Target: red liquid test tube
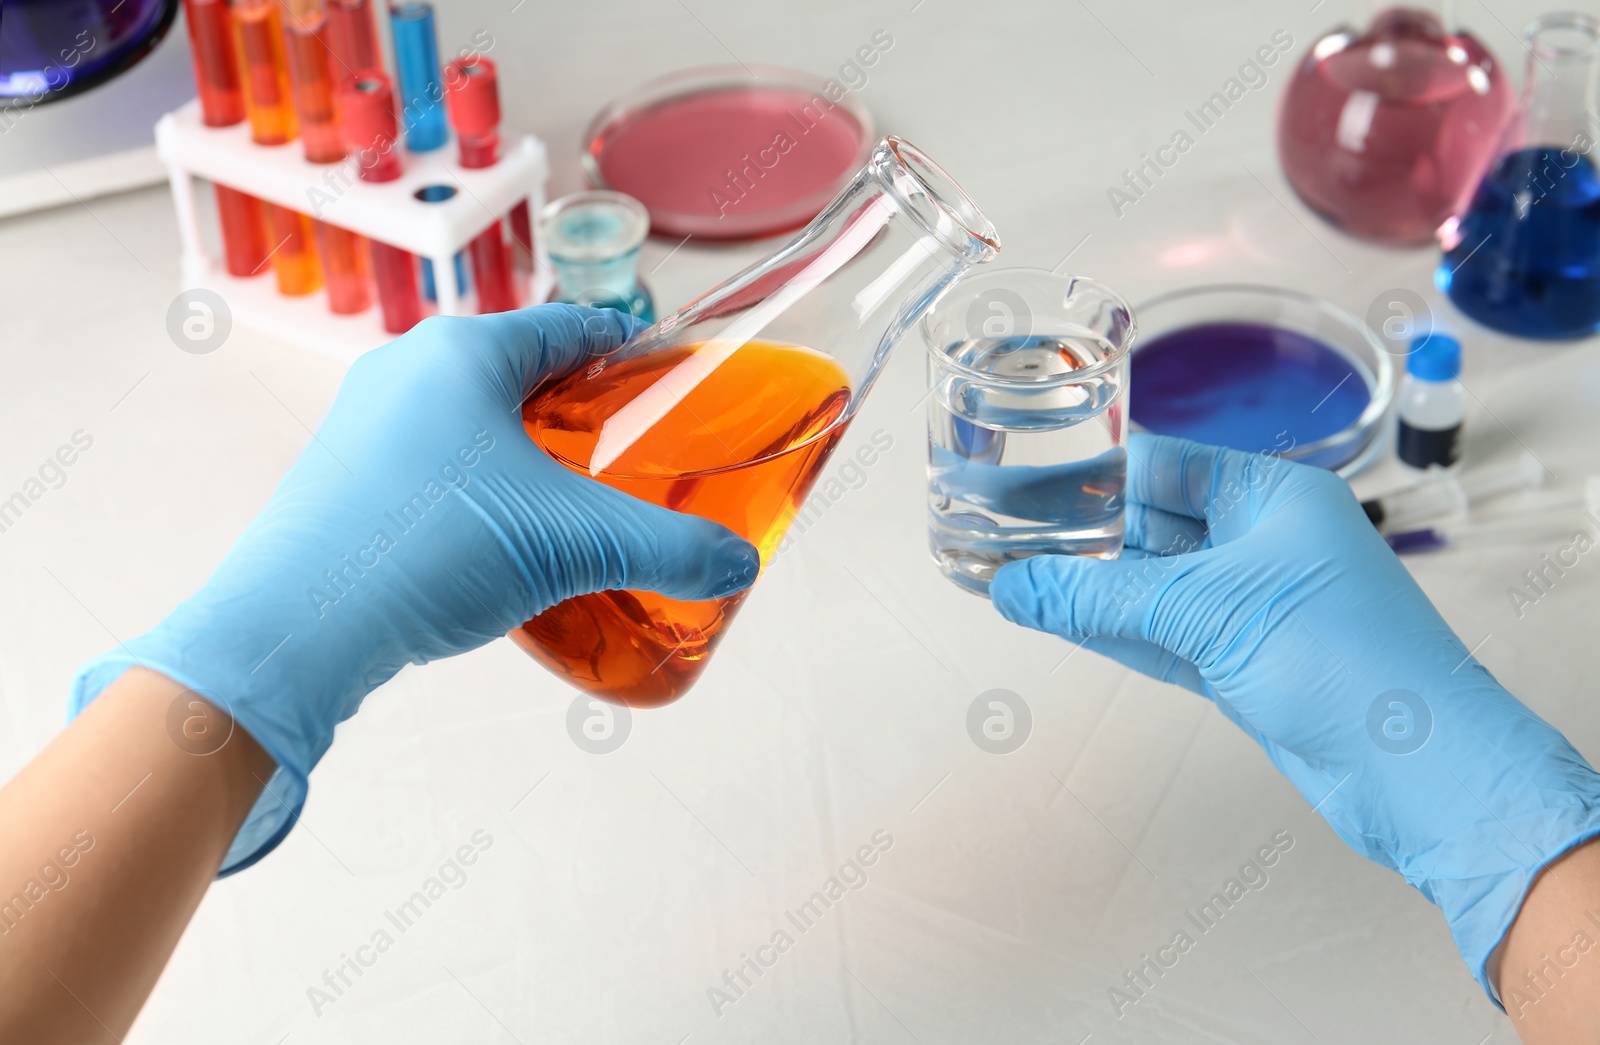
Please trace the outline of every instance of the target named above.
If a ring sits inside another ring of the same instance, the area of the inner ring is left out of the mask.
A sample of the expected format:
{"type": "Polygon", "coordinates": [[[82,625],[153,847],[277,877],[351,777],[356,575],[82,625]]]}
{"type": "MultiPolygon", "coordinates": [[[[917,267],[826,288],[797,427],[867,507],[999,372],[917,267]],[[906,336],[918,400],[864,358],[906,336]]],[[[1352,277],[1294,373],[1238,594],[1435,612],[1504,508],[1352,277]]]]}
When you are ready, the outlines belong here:
{"type": "MultiPolygon", "coordinates": [[[[212,128],[236,125],[246,117],[226,0],[183,0],[203,124],[212,128]]],[[[226,271],[237,278],[254,276],[264,265],[270,249],[267,240],[266,217],[261,200],[218,183],[214,185],[226,271]]]]}
{"type": "MultiPolygon", "coordinates": [[[[326,41],[328,22],[323,0],[285,0],[284,27],[289,72],[305,158],[312,163],[336,163],[348,155],[339,128],[334,103],[334,76],[330,66],[330,49],[326,41]]],[[[360,235],[321,221],[314,222],[330,311],[336,314],[360,313],[371,306],[365,245],[360,235]]]]}
{"type": "Polygon", "coordinates": [[[321,221],[314,221],[315,228],[328,296],[329,309],[333,314],[347,315],[365,312],[372,304],[367,258],[368,246],[364,236],[321,221]]]}
{"type": "MultiPolygon", "coordinates": [[[[339,104],[343,119],[343,132],[347,148],[355,157],[360,179],[379,183],[394,180],[402,174],[397,142],[398,133],[392,84],[380,70],[367,69],[345,80],[339,90],[339,104]]],[[[422,319],[416,260],[410,253],[373,239],[370,248],[385,331],[398,334],[407,331],[422,319]]]]}
{"type": "Polygon", "coordinates": [[[533,236],[529,202],[525,199],[516,204],[511,213],[511,229],[515,262],[519,269],[530,274],[534,269],[533,236]]]}
{"type": "Polygon", "coordinates": [[[334,110],[332,80],[329,64],[329,47],[326,41],[327,17],[320,0],[286,0],[283,25],[287,61],[295,109],[299,118],[299,131],[306,159],[313,163],[333,163],[345,158],[346,151],[340,136],[334,110]]]}
{"type": "Polygon", "coordinates": [[[332,56],[335,80],[339,82],[365,69],[380,69],[382,65],[373,10],[369,0],[328,0],[327,7],[328,25],[327,40],[332,56]]]}
{"type": "MultiPolygon", "coordinates": [[[[463,169],[491,168],[498,162],[500,113],[496,68],[491,59],[474,55],[448,63],[444,71],[445,97],[449,120],[458,137],[459,159],[463,169]]],[[[510,253],[505,241],[503,223],[498,219],[474,239],[470,247],[480,314],[508,311],[519,307],[510,253]]]]}

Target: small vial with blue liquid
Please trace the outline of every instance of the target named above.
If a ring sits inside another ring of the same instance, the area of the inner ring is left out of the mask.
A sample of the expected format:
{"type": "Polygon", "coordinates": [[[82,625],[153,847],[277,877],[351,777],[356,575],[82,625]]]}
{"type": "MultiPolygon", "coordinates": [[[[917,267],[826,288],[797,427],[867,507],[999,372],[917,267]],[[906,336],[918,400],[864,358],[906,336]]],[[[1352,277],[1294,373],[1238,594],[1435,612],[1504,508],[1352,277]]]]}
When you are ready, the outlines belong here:
{"type": "Polygon", "coordinates": [[[1446,239],[1447,248],[1436,274],[1436,282],[1462,312],[1487,327],[1522,337],[1553,340],[1582,338],[1600,330],[1600,176],[1594,152],[1600,133],[1594,113],[1600,112],[1600,99],[1593,97],[1600,72],[1600,20],[1578,12],[1559,12],[1534,22],[1525,39],[1529,57],[1521,112],[1510,129],[1502,153],[1480,185],[1458,227],[1446,239]]]}
{"type": "Polygon", "coordinates": [[[1461,347],[1456,338],[1437,332],[1415,339],[1407,358],[1407,371],[1399,391],[1399,422],[1396,452],[1402,463],[1417,469],[1454,468],[1460,461],[1460,438],[1464,415],[1464,386],[1459,378],[1461,367],[1461,347]]]}
{"type": "Polygon", "coordinates": [[[646,323],[654,323],[656,315],[653,297],[637,274],[640,248],[649,230],[649,214],[640,202],[625,194],[609,191],[588,191],[565,196],[544,207],[539,216],[537,234],[543,243],[553,268],[555,284],[550,301],[618,309],[646,323]]]}

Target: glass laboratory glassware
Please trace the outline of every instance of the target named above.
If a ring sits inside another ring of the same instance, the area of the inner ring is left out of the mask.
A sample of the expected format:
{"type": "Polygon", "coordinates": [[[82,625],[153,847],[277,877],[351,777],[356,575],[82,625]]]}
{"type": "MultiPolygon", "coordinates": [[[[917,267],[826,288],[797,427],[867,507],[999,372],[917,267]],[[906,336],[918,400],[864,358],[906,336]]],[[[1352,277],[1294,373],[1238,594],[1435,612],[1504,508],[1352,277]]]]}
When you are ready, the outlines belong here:
{"type": "MultiPolygon", "coordinates": [[[[335,108],[333,87],[335,81],[328,38],[328,18],[325,0],[284,0],[282,15],[291,84],[304,156],[310,163],[325,164],[344,160],[347,154],[335,108]]],[[[364,312],[371,304],[366,242],[362,236],[319,220],[313,220],[330,312],[343,315],[364,312]]]]}
{"type": "Polygon", "coordinates": [[[381,55],[377,42],[376,24],[370,0],[328,0],[327,6],[328,22],[327,37],[337,83],[366,69],[380,69],[382,64],[381,55]]]}
{"type": "MultiPolygon", "coordinates": [[[[245,121],[245,109],[238,63],[235,56],[231,22],[226,0],[183,0],[199,103],[204,124],[209,127],[229,127],[245,121]]],[[[221,184],[213,184],[225,265],[228,274],[245,279],[260,272],[269,256],[265,206],[259,199],[221,184]]]]}
{"type": "MultiPolygon", "coordinates": [[[[253,141],[258,145],[280,146],[294,139],[298,131],[296,115],[292,105],[284,38],[277,0],[229,0],[237,51],[242,70],[241,86],[253,141]]],[[[278,204],[266,204],[271,261],[280,294],[295,296],[313,293],[322,286],[322,273],[315,246],[311,217],[278,204]]]]}
{"type": "Polygon", "coordinates": [[[624,194],[610,191],[585,191],[562,197],[543,207],[538,220],[538,232],[555,273],[551,301],[618,309],[648,323],[656,319],[653,297],[636,273],[640,247],[649,232],[649,214],[640,202],[624,194]]]}
{"type": "MultiPolygon", "coordinates": [[[[342,115],[342,130],[347,148],[358,155],[357,170],[359,179],[373,183],[395,182],[403,172],[397,144],[399,134],[391,81],[381,72],[370,69],[344,81],[339,90],[339,109],[342,115]]],[[[417,259],[408,252],[375,239],[368,242],[384,331],[399,334],[409,330],[423,319],[417,271],[417,259]]]]}
{"type": "Polygon", "coordinates": [[[1307,206],[1350,235],[1393,245],[1421,245],[1452,224],[1493,158],[1496,140],[1512,109],[1512,96],[1498,61],[1473,35],[1453,29],[1449,0],[1409,0],[1401,7],[1377,0],[1366,8],[1376,12],[1363,31],[1344,24],[1318,39],[1303,58],[1285,92],[1278,115],[1278,150],[1285,176],[1307,206]]]}
{"type": "Polygon", "coordinates": [[[1562,12],[1534,21],[1524,34],[1529,56],[1520,113],[1508,130],[1499,158],[1480,186],[1460,226],[1446,244],[1436,281],[1461,311],[1486,326],[1519,336],[1544,339],[1578,339],[1600,330],[1600,176],[1593,151],[1600,129],[1600,19],[1574,12],[1562,12]]]}
{"type": "Polygon", "coordinates": [[[390,5],[390,23],[400,97],[403,106],[406,146],[411,152],[425,152],[443,147],[448,135],[435,28],[434,7],[428,2],[404,2],[390,5]]]}
{"type": "Polygon", "coordinates": [[[655,235],[676,240],[692,234],[697,242],[754,240],[800,229],[823,209],[868,159],[878,139],[870,112],[853,91],[840,91],[839,83],[796,70],[744,63],[682,70],[651,81],[611,101],[585,129],[582,161],[589,186],[631,194],[648,208],[655,235]]]}
{"type": "MultiPolygon", "coordinates": [[[[447,114],[457,137],[459,163],[465,169],[482,169],[492,167],[498,162],[500,139],[498,130],[501,118],[496,64],[486,56],[472,55],[451,62],[446,68],[445,81],[447,114]]],[[[519,303],[513,268],[512,253],[506,242],[503,221],[497,219],[473,240],[470,251],[477,294],[477,310],[480,314],[507,311],[517,308],[519,303]]]]}
{"type": "Polygon", "coordinates": [[[922,320],[932,392],[927,406],[929,546],[942,572],[963,589],[986,596],[995,571],[1005,563],[1040,554],[1071,554],[1115,559],[1122,550],[1127,461],[1129,353],[1137,332],[1130,305],[1107,286],[1088,279],[1030,269],[986,271],[960,280],[922,320]]]}
{"type": "MultiPolygon", "coordinates": [[[[749,539],[768,563],[811,486],[870,389],[891,349],[957,275],[994,257],[1000,247],[992,226],[948,175],[912,144],[889,136],[847,188],[790,243],[652,326],[622,349],[532,398],[523,411],[528,433],[547,453],[573,470],[654,504],[714,519],[749,539]]],[[[637,707],[661,706],[681,696],[699,676],[746,595],[696,602],[671,600],[649,592],[611,591],[567,599],[510,634],[533,657],[574,685],[600,698],[637,707]]]]}
{"type": "Polygon", "coordinates": [[[1134,431],[1147,431],[1326,468],[1348,478],[1367,467],[1387,449],[1397,377],[1391,349],[1367,323],[1322,299],[1280,287],[1245,284],[1188,286],[1136,304],[1140,338],[1131,355],[1132,421],[1134,431]]]}
{"type": "Polygon", "coordinates": [[[69,98],[120,75],[155,50],[172,26],[179,6],[178,0],[78,0],[69,4],[58,0],[5,0],[0,18],[0,103],[25,107],[69,98]]]}

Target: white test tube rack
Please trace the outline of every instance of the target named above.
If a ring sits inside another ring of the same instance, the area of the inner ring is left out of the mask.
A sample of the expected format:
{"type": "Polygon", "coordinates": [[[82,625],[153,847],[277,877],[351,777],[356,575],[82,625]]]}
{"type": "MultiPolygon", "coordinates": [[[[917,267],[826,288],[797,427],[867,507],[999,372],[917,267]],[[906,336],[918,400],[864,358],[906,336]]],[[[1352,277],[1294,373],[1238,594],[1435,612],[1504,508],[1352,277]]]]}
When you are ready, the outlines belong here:
{"type": "MultiPolygon", "coordinates": [[[[200,177],[418,255],[432,262],[439,315],[471,315],[477,311],[470,270],[468,294],[457,293],[453,259],[495,220],[505,220],[516,203],[527,199],[534,220],[543,206],[549,170],[546,146],[532,135],[506,139],[499,162],[490,168],[460,168],[454,134],[440,149],[414,154],[397,143],[404,162],[400,178],[382,184],[360,181],[354,157],[333,165],[307,162],[298,139],[277,147],[252,142],[248,122],[221,128],[204,126],[197,100],[161,117],[155,128],[158,154],[168,169],[181,237],[183,289],[207,288],[223,297],[236,326],[334,358],[344,364],[397,336],[384,331],[375,283],[370,307],[357,315],[337,315],[329,311],[325,288],[303,296],[281,296],[269,262],[252,278],[233,277],[209,250],[201,230],[194,180],[200,177]],[[436,186],[455,191],[447,199],[425,203],[423,191],[436,186]]],[[[535,266],[522,287],[527,304],[545,300],[552,284],[548,262],[535,242],[535,266]]]]}

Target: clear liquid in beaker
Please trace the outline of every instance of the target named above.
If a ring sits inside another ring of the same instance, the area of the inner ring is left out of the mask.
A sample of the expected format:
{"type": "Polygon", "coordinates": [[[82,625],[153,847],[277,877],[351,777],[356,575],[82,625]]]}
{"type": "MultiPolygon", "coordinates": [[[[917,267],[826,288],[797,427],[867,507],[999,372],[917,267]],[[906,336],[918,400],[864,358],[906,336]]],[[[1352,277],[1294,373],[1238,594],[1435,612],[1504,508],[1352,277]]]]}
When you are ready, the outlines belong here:
{"type": "Polygon", "coordinates": [[[929,414],[930,459],[929,470],[930,547],[943,572],[961,586],[985,596],[995,570],[1007,562],[1040,554],[1072,554],[1114,559],[1122,549],[1126,469],[1125,366],[1073,384],[1069,376],[1112,354],[1112,345],[1095,336],[1053,335],[971,340],[950,350],[946,356],[966,372],[934,367],[935,388],[929,414]],[[993,383],[977,375],[993,375],[993,383]]]}

